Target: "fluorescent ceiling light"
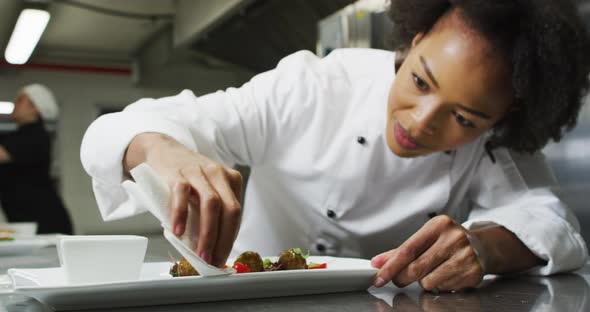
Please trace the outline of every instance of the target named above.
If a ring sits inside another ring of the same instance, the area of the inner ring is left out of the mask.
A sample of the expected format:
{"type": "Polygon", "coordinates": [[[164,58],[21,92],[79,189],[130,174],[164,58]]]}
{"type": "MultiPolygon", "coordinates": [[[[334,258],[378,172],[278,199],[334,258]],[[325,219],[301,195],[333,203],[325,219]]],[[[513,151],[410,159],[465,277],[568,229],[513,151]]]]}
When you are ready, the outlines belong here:
{"type": "Polygon", "coordinates": [[[14,104],[11,102],[0,101],[0,114],[4,114],[7,115],[12,113],[14,109],[14,104]]]}
{"type": "Polygon", "coordinates": [[[13,32],[5,52],[5,57],[7,62],[13,64],[23,64],[27,62],[36,46],[50,19],[50,15],[48,11],[36,9],[24,9],[20,14],[13,32]]]}

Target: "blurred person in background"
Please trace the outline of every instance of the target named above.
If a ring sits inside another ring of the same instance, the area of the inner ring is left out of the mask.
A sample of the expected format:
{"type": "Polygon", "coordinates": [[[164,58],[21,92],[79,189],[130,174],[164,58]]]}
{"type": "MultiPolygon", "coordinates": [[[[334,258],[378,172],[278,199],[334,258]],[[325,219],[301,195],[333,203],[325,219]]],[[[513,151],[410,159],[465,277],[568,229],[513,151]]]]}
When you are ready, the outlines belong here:
{"type": "Polygon", "coordinates": [[[16,97],[11,117],[17,125],[17,130],[0,136],[0,203],[9,222],[38,222],[38,233],[55,233],[72,234],[72,227],[69,215],[56,189],[50,174],[51,160],[51,139],[46,123],[57,120],[59,113],[59,108],[52,92],[45,86],[38,84],[31,84],[23,88],[16,97]]]}

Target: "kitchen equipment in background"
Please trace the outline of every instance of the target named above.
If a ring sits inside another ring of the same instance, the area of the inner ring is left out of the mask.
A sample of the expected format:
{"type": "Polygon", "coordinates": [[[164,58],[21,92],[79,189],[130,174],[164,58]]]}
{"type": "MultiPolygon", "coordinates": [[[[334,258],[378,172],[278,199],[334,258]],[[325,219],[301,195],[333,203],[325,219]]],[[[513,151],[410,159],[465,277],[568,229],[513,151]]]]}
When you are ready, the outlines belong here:
{"type": "Polygon", "coordinates": [[[380,0],[364,0],[351,4],[322,20],[318,24],[318,41],[316,50],[317,56],[324,56],[330,53],[333,49],[354,47],[361,48],[367,48],[386,49],[385,43],[387,35],[392,26],[385,11],[386,1],[380,0]]]}
{"type": "Polygon", "coordinates": [[[581,234],[587,244],[590,243],[590,205],[588,202],[588,195],[590,192],[590,97],[587,97],[576,127],[571,132],[566,134],[560,143],[551,143],[544,148],[543,152],[559,183],[559,196],[577,216],[581,226],[581,234]]]}

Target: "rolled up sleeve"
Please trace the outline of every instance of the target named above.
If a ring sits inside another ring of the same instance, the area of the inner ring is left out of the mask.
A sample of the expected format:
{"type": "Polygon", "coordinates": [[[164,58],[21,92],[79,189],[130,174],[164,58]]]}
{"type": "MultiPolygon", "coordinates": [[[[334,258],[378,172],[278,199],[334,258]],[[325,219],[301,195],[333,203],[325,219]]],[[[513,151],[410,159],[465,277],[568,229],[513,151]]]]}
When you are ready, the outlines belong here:
{"type": "Polygon", "coordinates": [[[275,155],[273,151],[281,151],[281,147],[276,145],[272,152],[270,147],[277,142],[283,144],[301,134],[307,127],[316,106],[314,102],[319,89],[314,68],[321,67],[320,60],[310,52],[298,52],[283,59],[275,69],[258,75],[240,88],[232,88],[199,97],[187,90],[175,96],[158,99],[142,99],[130,105],[122,112],[105,115],[93,122],[86,132],[81,147],[81,160],[86,171],[92,177],[95,196],[103,218],[109,220],[127,217],[145,211],[132,202],[121,186],[124,178],[122,163],[127,146],[135,136],[141,133],[154,132],[168,135],[187,147],[228,166],[239,164],[254,166],[266,162],[268,154],[275,155]]]}
{"type": "Polygon", "coordinates": [[[171,121],[161,117],[155,112],[125,112],[104,115],[97,119],[87,130],[84,136],[81,147],[81,159],[84,168],[92,178],[93,189],[103,220],[113,220],[127,217],[146,211],[143,207],[134,204],[120,185],[124,181],[123,158],[128,145],[136,135],[147,132],[155,132],[165,134],[172,137],[189,148],[196,150],[196,146],[188,129],[178,125],[171,121]]]}
{"type": "Polygon", "coordinates": [[[586,245],[580,234],[579,222],[574,215],[557,196],[559,190],[556,182],[542,154],[524,155],[508,152],[505,148],[493,151],[497,162],[493,164],[487,156],[482,159],[473,183],[468,193],[468,197],[472,202],[472,211],[463,226],[469,229],[495,224],[502,226],[513,233],[537,256],[546,261],[546,265],[531,269],[526,273],[545,275],[574,270],[583,266],[587,262],[588,254],[586,245]]]}

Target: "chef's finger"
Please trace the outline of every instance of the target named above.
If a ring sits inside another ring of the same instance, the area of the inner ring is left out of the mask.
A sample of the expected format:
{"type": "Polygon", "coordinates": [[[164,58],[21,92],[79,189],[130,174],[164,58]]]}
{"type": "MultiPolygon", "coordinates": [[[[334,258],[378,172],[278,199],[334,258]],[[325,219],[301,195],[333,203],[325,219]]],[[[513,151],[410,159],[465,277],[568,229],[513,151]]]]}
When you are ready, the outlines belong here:
{"type": "Polygon", "coordinates": [[[378,269],[382,267],[387,261],[390,258],[395,254],[396,249],[392,249],[392,250],[387,251],[375,256],[371,259],[371,266],[378,269]]]}
{"type": "Polygon", "coordinates": [[[465,276],[453,276],[445,280],[440,282],[437,288],[441,291],[446,292],[458,292],[463,291],[469,288],[473,288],[476,286],[471,283],[472,279],[468,278],[465,276]]]}
{"type": "Polygon", "coordinates": [[[231,251],[234,242],[238,232],[241,220],[241,206],[238,202],[236,205],[226,206],[221,213],[221,221],[219,231],[218,243],[214,250],[213,265],[221,267],[224,264],[231,251]]]}
{"type": "Polygon", "coordinates": [[[193,167],[183,171],[183,175],[185,176],[197,193],[199,205],[198,209],[199,219],[199,230],[198,228],[199,237],[196,251],[198,256],[207,262],[211,264],[212,254],[218,239],[218,227],[221,204],[221,200],[219,195],[210,182],[204,174],[200,167],[193,167]]]}
{"type": "Polygon", "coordinates": [[[479,266],[475,264],[474,260],[470,254],[470,250],[466,248],[447,261],[442,264],[419,281],[423,289],[430,291],[435,288],[441,291],[447,291],[460,290],[476,286],[481,282],[483,275],[479,266]],[[470,265],[467,263],[473,263],[470,265]]]}
{"type": "Polygon", "coordinates": [[[447,245],[442,241],[439,240],[427,250],[419,256],[407,266],[396,276],[393,277],[393,283],[399,287],[404,287],[412,283],[420,280],[427,275],[452,256],[447,245]]]}
{"type": "Polygon", "coordinates": [[[189,192],[189,196],[188,199],[190,203],[198,207],[199,205],[199,197],[197,192],[191,188],[191,192],[189,192]]]}
{"type": "Polygon", "coordinates": [[[460,291],[477,287],[482,282],[484,275],[483,271],[479,265],[474,264],[468,259],[473,256],[469,250],[465,249],[456,256],[461,258],[462,260],[451,263],[454,269],[450,272],[458,272],[440,283],[440,289],[447,291],[460,291]],[[470,266],[467,262],[471,262],[470,266]]]}
{"type": "Polygon", "coordinates": [[[374,287],[381,287],[391,280],[396,276],[407,266],[431,246],[435,243],[441,231],[441,227],[437,222],[433,222],[436,217],[425,224],[419,231],[414,234],[399,247],[380,269],[377,274],[374,283],[374,287]]]}
{"type": "Polygon", "coordinates": [[[188,181],[182,177],[177,179],[177,180],[172,189],[170,201],[171,213],[171,224],[174,235],[180,236],[185,233],[188,213],[188,199],[191,187],[188,181]]]}
{"type": "Polygon", "coordinates": [[[421,279],[419,283],[422,288],[427,291],[448,291],[453,290],[456,288],[454,275],[461,272],[455,272],[451,268],[451,266],[448,262],[441,265],[436,269],[422,279],[421,279]],[[445,287],[443,289],[443,282],[445,287]]]}
{"type": "Polygon", "coordinates": [[[228,174],[223,167],[212,166],[205,169],[208,179],[220,196],[222,207],[220,210],[219,229],[217,242],[213,252],[212,264],[220,266],[224,263],[231,250],[239,226],[241,213],[241,205],[230,183],[228,174]]]}
{"type": "Polygon", "coordinates": [[[228,176],[229,183],[237,199],[240,200],[242,196],[243,182],[242,176],[239,171],[231,169],[228,169],[226,172],[227,178],[228,176]]]}
{"type": "Polygon", "coordinates": [[[432,246],[413,261],[396,276],[393,279],[394,284],[399,287],[403,287],[421,279],[432,271],[442,263],[454,257],[455,253],[465,248],[469,243],[466,237],[464,230],[460,227],[454,225],[442,230],[436,241],[432,246]]]}

